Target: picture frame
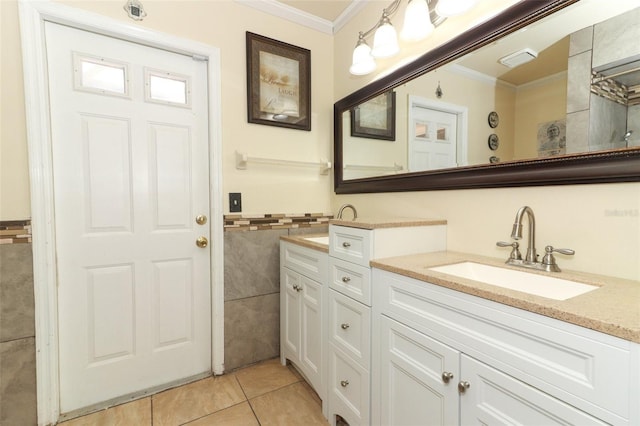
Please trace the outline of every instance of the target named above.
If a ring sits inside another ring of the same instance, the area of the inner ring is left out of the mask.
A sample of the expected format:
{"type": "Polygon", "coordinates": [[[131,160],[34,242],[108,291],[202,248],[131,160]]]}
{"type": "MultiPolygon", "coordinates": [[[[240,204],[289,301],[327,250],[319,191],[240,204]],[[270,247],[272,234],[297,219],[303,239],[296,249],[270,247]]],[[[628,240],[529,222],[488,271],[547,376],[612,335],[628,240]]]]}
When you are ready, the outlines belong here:
{"type": "Polygon", "coordinates": [[[396,135],[395,127],[396,109],[396,95],[394,91],[390,90],[357,106],[350,110],[351,126],[351,137],[357,137],[395,141],[396,135]]]}
{"type": "Polygon", "coordinates": [[[252,123],[311,131],[311,55],[310,50],[246,31],[247,98],[248,122],[252,123]]]}

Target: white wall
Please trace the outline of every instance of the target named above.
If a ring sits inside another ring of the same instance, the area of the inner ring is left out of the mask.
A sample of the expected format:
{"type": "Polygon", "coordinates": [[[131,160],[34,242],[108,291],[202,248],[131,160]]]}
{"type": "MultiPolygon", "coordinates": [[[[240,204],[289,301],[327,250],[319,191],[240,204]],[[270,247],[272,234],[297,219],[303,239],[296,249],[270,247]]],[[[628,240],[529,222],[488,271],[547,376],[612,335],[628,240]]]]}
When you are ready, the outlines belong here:
{"type": "MultiPolygon", "coordinates": [[[[508,251],[494,246],[497,240],[508,240],[516,210],[523,205],[530,205],[535,212],[537,225],[537,249],[543,252],[545,245],[576,249],[575,257],[557,255],[560,266],[569,269],[640,280],[640,183],[615,184],[440,191],[347,195],[334,195],[332,203],[334,212],[344,203],[354,203],[360,216],[377,215],[393,215],[443,218],[448,220],[448,249],[507,259],[508,251]]],[[[352,77],[348,72],[352,52],[359,31],[368,29],[379,17],[385,2],[374,2],[356,19],[340,30],[334,38],[335,86],[335,98],[339,99],[358,89],[403,61],[442,43],[468,28],[475,22],[516,2],[504,0],[486,0],[464,17],[450,19],[437,29],[433,36],[420,44],[404,48],[399,57],[378,62],[378,69],[372,76],[352,77]]],[[[392,19],[397,28],[401,28],[403,8],[392,19]]]]}
{"type": "MultiPolygon", "coordinates": [[[[148,16],[139,23],[129,19],[123,9],[124,0],[88,1],[64,1],[66,5],[84,9],[135,25],[206,43],[221,49],[222,80],[223,190],[225,194],[225,212],[229,212],[227,192],[241,192],[243,196],[243,213],[275,213],[330,212],[331,175],[321,176],[317,170],[310,169],[260,165],[243,170],[235,169],[235,151],[245,152],[250,156],[304,161],[331,160],[332,132],[333,77],[331,72],[333,60],[332,36],[263,13],[232,0],[176,1],[142,0],[148,16]],[[311,50],[312,112],[310,132],[247,123],[246,97],[245,31],[249,31],[311,50]]],[[[2,128],[0,142],[0,220],[22,219],[30,217],[28,164],[25,126],[22,69],[17,4],[16,0],[1,0],[0,5],[2,12],[2,83],[2,128]]]]}

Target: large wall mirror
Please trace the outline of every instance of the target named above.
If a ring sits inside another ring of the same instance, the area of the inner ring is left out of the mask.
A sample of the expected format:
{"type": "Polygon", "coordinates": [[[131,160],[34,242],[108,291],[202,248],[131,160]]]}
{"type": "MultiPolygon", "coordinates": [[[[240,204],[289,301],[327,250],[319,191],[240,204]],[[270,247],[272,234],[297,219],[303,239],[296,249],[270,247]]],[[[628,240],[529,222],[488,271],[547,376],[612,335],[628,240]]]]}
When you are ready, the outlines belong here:
{"type": "Polygon", "coordinates": [[[618,0],[605,4],[600,0],[521,1],[494,18],[427,53],[412,63],[340,100],[334,105],[335,171],[335,193],[380,192],[640,181],[640,9],[637,0],[618,0]]]}

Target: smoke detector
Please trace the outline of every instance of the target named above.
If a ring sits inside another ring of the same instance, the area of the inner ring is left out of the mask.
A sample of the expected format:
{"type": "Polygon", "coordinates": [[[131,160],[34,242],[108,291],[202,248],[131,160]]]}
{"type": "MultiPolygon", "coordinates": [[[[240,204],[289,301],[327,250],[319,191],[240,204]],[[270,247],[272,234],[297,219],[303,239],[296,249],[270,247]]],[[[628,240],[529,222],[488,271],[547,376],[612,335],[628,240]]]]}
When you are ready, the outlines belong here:
{"type": "Polygon", "coordinates": [[[529,48],[526,48],[510,54],[499,59],[500,63],[510,68],[513,68],[533,60],[537,58],[538,53],[529,48]]]}

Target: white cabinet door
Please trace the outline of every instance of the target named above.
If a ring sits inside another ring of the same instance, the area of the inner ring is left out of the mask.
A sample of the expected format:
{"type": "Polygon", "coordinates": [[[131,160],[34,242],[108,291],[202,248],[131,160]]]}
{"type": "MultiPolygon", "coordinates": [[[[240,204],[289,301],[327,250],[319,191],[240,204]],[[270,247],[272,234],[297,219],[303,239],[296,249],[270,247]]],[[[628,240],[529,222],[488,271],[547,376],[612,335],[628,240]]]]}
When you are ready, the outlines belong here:
{"type": "Polygon", "coordinates": [[[281,277],[282,281],[281,290],[281,342],[285,354],[295,360],[299,359],[300,353],[300,341],[301,337],[300,320],[300,305],[299,301],[300,297],[297,289],[300,288],[301,275],[286,268],[281,268],[281,277]]]}
{"type": "Polygon", "coordinates": [[[461,425],[529,425],[533,426],[546,425],[603,425],[607,424],[571,406],[464,354],[461,357],[462,380],[470,385],[460,396],[461,425]]]}
{"type": "Polygon", "coordinates": [[[459,352],[385,316],[381,316],[380,325],[380,379],[379,386],[374,385],[372,391],[380,396],[373,399],[381,402],[379,407],[373,407],[374,424],[399,426],[426,425],[454,425],[459,423],[457,383],[460,379],[459,364],[459,352]]]}
{"type": "Polygon", "coordinates": [[[300,359],[304,371],[313,388],[319,393],[322,388],[323,379],[322,374],[323,347],[322,342],[322,285],[305,277],[301,277],[300,286],[301,290],[300,309],[301,316],[300,321],[301,344],[300,359]]]}

